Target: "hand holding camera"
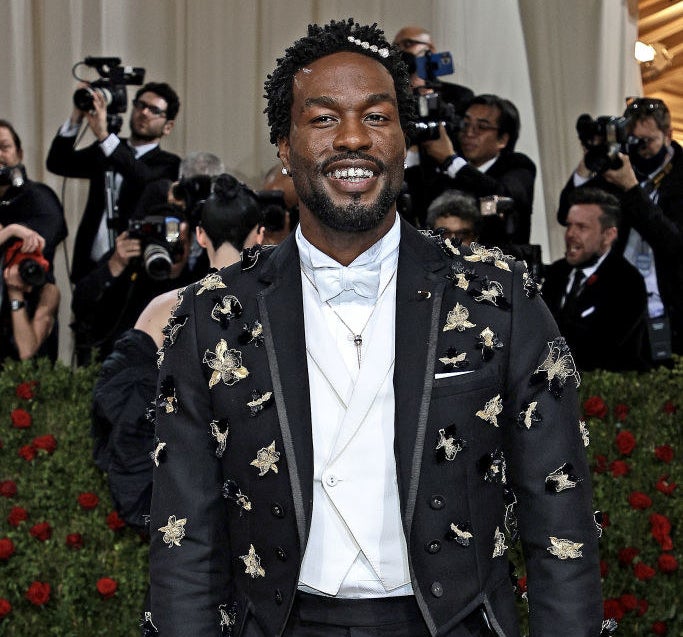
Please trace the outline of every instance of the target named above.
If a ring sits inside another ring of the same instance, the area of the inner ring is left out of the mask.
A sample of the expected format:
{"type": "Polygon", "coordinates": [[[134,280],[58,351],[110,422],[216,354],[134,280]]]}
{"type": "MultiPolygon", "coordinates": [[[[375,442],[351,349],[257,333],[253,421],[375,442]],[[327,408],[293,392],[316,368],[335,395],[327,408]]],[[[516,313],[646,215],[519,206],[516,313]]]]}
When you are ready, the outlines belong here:
{"type": "Polygon", "coordinates": [[[125,231],[117,236],[115,249],[108,262],[110,273],[115,277],[120,276],[133,258],[139,257],[142,253],[142,249],[140,239],[130,237],[129,232],[125,231]]]}

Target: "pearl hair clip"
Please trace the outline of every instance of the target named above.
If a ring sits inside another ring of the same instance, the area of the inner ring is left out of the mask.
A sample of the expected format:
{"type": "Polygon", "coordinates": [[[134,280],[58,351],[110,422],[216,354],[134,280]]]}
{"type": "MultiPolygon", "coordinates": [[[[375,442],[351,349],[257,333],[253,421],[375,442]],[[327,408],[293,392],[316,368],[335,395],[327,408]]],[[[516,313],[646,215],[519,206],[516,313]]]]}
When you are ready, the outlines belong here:
{"type": "Polygon", "coordinates": [[[357,45],[364,49],[370,50],[372,52],[377,54],[383,58],[387,58],[389,55],[389,49],[385,47],[380,48],[376,45],[370,45],[370,43],[366,41],[362,41],[359,39],[352,36],[348,36],[347,39],[348,41],[357,45]]]}

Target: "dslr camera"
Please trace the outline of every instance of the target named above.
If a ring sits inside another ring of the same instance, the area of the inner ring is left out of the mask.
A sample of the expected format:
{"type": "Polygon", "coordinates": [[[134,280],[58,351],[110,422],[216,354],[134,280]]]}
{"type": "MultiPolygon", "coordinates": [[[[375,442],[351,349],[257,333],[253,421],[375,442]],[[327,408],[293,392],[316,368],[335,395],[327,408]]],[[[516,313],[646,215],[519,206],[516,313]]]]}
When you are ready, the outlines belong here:
{"type": "Polygon", "coordinates": [[[21,248],[24,241],[18,240],[11,244],[7,249],[4,256],[4,269],[14,265],[18,265],[19,274],[23,282],[27,285],[35,287],[39,287],[45,284],[48,270],[49,272],[50,264],[45,258],[40,250],[30,252],[22,253],[21,248]]]}
{"type": "Polygon", "coordinates": [[[21,188],[25,182],[26,176],[25,170],[23,164],[19,164],[11,167],[5,166],[0,166],[0,186],[11,186],[15,188],[21,188]]]}
{"type": "Polygon", "coordinates": [[[185,216],[190,224],[191,228],[196,228],[200,221],[202,205],[211,194],[214,186],[215,177],[208,175],[196,175],[191,177],[183,177],[177,183],[173,184],[172,191],[173,198],[184,203],[185,216]]]}
{"type": "Polygon", "coordinates": [[[620,152],[626,154],[640,145],[640,140],[628,133],[629,118],[614,116],[600,116],[594,119],[588,114],[581,114],[577,120],[576,127],[579,139],[586,149],[584,160],[586,167],[596,174],[600,174],[609,169],[619,169],[624,164],[618,156],[620,152]]]}
{"type": "Polygon", "coordinates": [[[169,214],[150,214],[143,217],[129,219],[128,229],[129,237],[140,239],[142,250],[142,259],[146,273],[152,280],[165,280],[169,278],[174,257],[182,252],[180,233],[181,218],[177,215],[173,206],[166,204],[154,208],[153,212],[165,212],[169,214]]]}
{"type": "Polygon", "coordinates": [[[107,106],[107,119],[109,132],[118,132],[123,122],[120,114],[125,112],[127,108],[127,85],[143,85],[145,69],[140,67],[121,66],[121,59],[117,57],[95,57],[89,56],[74,65],[72,73],[78,81],[87,81],[76,75],[75,70],[80,65],[95,68],[101,79],[90,82],[88,87],[80,88],[75,91],[73,98],[75,106],[82,111],[89,111],[94,108],[93,95],[97,92],[102,96],[107,106]]]}

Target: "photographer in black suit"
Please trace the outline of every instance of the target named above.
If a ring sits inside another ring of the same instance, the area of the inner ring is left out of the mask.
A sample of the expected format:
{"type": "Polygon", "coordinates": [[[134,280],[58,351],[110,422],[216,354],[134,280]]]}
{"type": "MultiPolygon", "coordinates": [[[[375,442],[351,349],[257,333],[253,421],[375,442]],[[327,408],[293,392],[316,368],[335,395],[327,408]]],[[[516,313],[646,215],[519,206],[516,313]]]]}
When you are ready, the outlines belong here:
{"type": "Polygon", "coordinates": [[[565,235],[566,257],[549,266],[543,288],[543,296],[573,352],[578,367],[584,370],[603,369],[616,371],[631,370],[644,370],[649,367],[647,349],[647,299],[644,282],[637,270],[614,248],[620,215],[618,198],[598,189],[584,188],[572,192],[565,235]]]}
{"type": "Polygon", "coordinates": [[[74,284],[92,270],[99,259],[112,247],[107,220],[105,173],[113,173],[113,199],[116,204],[118,219],[116,233],[124,229],[145,187],[151,182],[161,179],[177,180],[180,158],[159,148],[159,141],[172,131],[180,104],[178,96],[167,83],[147,83],[138,90],[133,101],[133,108],[130,119],[130,138],[124,140],[108,130],[107,105],[101,91],[92,91],[92,110],[84,111],[75,106],[70,117],[62,126],[53,141],[47,157],[47,169],[61,176],[90,179],[90,185],[86,207],[76,235],[71,275],[74,284]],[[84,119],[97,139],[94,143],[82,149],[75,149],[76,136],[84,119]]]}

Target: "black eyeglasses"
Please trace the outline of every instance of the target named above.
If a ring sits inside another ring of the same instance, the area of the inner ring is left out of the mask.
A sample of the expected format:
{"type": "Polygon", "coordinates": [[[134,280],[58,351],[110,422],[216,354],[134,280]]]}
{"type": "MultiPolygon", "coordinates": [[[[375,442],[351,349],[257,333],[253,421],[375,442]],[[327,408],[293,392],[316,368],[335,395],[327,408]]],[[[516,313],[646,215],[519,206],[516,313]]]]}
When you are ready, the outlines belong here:
{"type": "Polygon", "coordinates": [[[460,126],[460,132],[466,133],[470,131],[474,134],[480,134],[484,132],[492,130],[499,131],[499,127],[489,123],[477,121],[463,121],[460,126]]]}
{"type": "Polygon", "coordinates": [[[668,110],[665,104],[661,99],[653,98],[626,97],[626,102],[627,106],[623,116],[646,115],[658,110],[668,110]]]}
{"type": "Polygon", "coordinates": [[[142,111],[146,108],[153,116],[157,117],[166,115],[166,111],[154,105],[148,103],[140,99],[135,99],[132,101],[133,107],[137,110],[142,111]]]}

